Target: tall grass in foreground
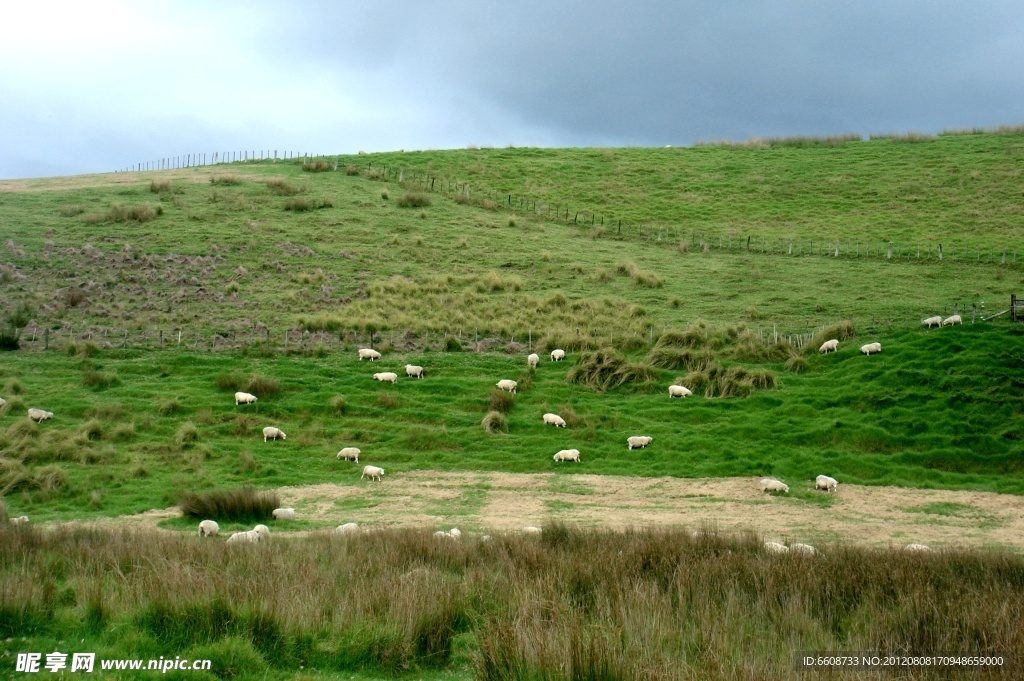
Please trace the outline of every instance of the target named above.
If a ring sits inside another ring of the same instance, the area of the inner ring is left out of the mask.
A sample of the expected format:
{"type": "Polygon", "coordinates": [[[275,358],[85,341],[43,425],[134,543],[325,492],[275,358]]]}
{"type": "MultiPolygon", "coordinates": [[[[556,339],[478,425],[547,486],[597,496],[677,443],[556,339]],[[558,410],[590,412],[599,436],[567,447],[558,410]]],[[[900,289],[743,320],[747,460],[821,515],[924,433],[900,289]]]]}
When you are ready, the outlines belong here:
{"type": "MultiPolygon", "coordinates": [[[[241,546],[171,534],[60,529],[51,533],[5,525],[0,526],[0,636],[82,639],[114,656],[136,650],[214,660],[214,674],[236,664],[238,673],[290,676],[298,670],[370,670],[389,673],[427,669],[473,669],[480,679],[579,679],[788,678],[796,650],[989,653],[1011,653],[1024,647],[1024,558],[1011,554],[953,551],[924,554],[833,545],[814,557],[766,554],[756,537],[694,536],[681,530],[645,530],[622,533],[547,526],[542,536],[498,535],[491,541],[438,541],[429,530],[382,531],[354,536],[326,535],[241,546]]],[[[922,674],[915,678],[948,678],[948,674],[922,674]]],[[[866,678],[857,672],[829,678],[866,678]]]]}

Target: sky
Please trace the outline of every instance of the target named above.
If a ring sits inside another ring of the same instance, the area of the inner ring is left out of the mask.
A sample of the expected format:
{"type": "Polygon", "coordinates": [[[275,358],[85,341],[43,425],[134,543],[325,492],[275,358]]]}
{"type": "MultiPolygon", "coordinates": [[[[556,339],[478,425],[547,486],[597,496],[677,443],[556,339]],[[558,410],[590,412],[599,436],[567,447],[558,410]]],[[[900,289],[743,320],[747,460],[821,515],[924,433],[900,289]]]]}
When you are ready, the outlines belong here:
{"type": "Polygon", "coordinates": [[[779,0],[653,0],[649,2],[447,0],[443,2],[241,1],[4,0],[0,5],[0,179],[116,171],[141,162],[187,154],[248,150],[326,154],[481,146],[683,146],[702,141],[804,135],[903,133],[1024,124],[1024,3],[1019,1],[779,0]]]}

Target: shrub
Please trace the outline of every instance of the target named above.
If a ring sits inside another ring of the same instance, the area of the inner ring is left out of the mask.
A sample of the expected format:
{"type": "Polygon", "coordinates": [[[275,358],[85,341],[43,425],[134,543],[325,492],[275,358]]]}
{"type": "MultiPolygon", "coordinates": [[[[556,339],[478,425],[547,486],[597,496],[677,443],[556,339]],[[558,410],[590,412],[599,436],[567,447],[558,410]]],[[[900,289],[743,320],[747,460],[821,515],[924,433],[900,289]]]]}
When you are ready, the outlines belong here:
{"type": "Polygon", "coordinates": [[[453,336],[449,336],[445,342],[445,350],[448,352],[461,352],[463,349],[462,345],[458,339],[453,336]]]}
{"type": "Polygon", "coordinates": [[[211,490],[203,492],[185,492],[180,495],[178,503],[183,515],[194,518],[211,519],[222,521],[253,522],[271,518],[273,510],[281,505],[278,494],[273,491],[257,492],[251,485],[246,487],[224,490],[211,490]]]}
{"type": "Polygon", "coordinates": [[[15,308],[6,318],[8,324],[15,329],[21,329],[28,325],[34,315],[32,309],[25,303],[20,303],[15,308]]]}
{"type": "Polygon", "coordinates": [[[0,330],[0,351],[15,351],[20,349],[20,342],[18,334],[12,329],[7,330],[0,330]]]}
{"type": "Polygon", "coordinates": [[[646,383],[654,379],[656,374],[653,368],[646,363],[632,362],[612,348],[604,348],[599,350],[582,354],[579,363],[570,369],[566,378],[568,382],[584,385],[596,391],[603,392],[628,383],[646,383]]]}
{"type": "Polygon", "coordinates": [[[422,193],[407,193],[396,201],[396,205],[400,207],[417,208],[431,206],[431,201],[430,197],[422,193]]]}
{"type": "Polygon", "coordinates": [[[481,424],[487,434],[494,434],[499,432],[508,433],[508,423],[506,415],[499,411],[489,411],[482,420],[481,424]]]}
{"type": "Polygon", "coordinates": [[[199,436],[196,426],[190,422],[185,422],[180,426],[175,435],[175,442],[181,449],[186,449],[196,442],[199,436]]]}
{"type": "Polygon", "coordinates": [[[495,387],[491,392],[488,399],[488,406],[489,410],[501,413],[508,413],[514,405],[515,401],[511,393],[501,390],[495,387]]]}

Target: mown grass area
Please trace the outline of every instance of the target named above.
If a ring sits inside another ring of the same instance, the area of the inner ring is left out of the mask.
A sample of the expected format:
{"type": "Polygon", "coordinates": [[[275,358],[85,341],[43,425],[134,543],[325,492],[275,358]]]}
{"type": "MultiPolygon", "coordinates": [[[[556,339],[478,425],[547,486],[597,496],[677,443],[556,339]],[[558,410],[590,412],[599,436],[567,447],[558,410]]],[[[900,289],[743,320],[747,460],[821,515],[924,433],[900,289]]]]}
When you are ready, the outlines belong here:
{"type": "MultiPolygon", "coordinates": [[[[426,193],[430,205],[398,206],[408,189],[384,178],[338,171],[308,173],[292,162],[239,164],[229,168],[193,169],[96,178],[93,187],[69,187],[59,181],[39,182],[27,191],[3,191],[0,210],[6,240],[0,251],[0,304],[4,317],[25,305],[33,318],[22,339],[32,347],[42,347],[45,328],[59,344],[93,326],[97,344],[195,344],[222,348],[263,339],[283,349],[285,332],[348,340],[416,336],[411,344],[443,346],[453,334],[464,345],[480,336],[489,348],[530,339],[549,345],[629,349],[701,317],[717,324],[746,323],[786,335],[805,333],[841,319],[851,319],[861,328],[914,324],[923,317],[978,305],[982,313],[1000,310],[1022,283],[1023,261],[991,264],[956,258],[956,242],[1012,247],[1004,226],[1018,224],[1019,202],[1007,183],[1019,174],[1021,156],[1006,151],[1020,136],[956,136],[918,145],[878,141],[825,149],[467,150],[364,158],[371,163],[414,163],[420,157],[457,175],[463,167],[504,169],[509,181],[530,187],[540,172],[563,191],[583,197],[610,175],[617,184],[606,195],[635,194],[635,206],[657,207],[646,190],[650,177],[628,163],[590,169],[588,154],[664,164],[654,175],[684,172],[706,156],[712,165],[736,162],[769,184],[808,174],[806,194],[790,201],[728,183],[706,196],[717,234],[772,226],[760,213],[786,209],[785,225],[814,224],[814,235],[831,235],[831,225],[856,218],[875,230],[898,220],[912,223],[918,241],[941,234],[947,257],[941,262],[904,244],[887,261],[874,243],[871,257],[802,256],[732,249],[703,251],[672,239],[636,241],[596,227],[570,227],[459,200],[440,192],[426,193]],[[861,173],[862,193],[837,204],[830,180],[835,165],[861,173]],[[917,154],[941,148],[939,156],[969,179],[950,188],[917,154]],[[904,181],[890,175],[899,172],[923,186],[920,200],[875,200],[904,181]],[[939,199],[951,191],[974,217],[968,220],[939,199]],[[288,202],[301,198],[318,210],[288,211],[288,202]],[[794,168],[763,163],[779,152],[794,168]],[[579,168],[575,185],[557,167],[579,168]],[[991,192],[986,201],[970,192],[991,192]]],[[[692,216],[671,217],[675,231],[697,229],[692,216]]],[[[685,205],[676,193],[665,190],[662,205],[685,205]]],[[[769,236],[788,235],[781,227],[769,236]]]]}
{"type": "Polygon", "coordinates": [[[615,388],[600,380],[570,382],[582,357],[571,353],[565,362],[544,361],[530,372],[523,354],[453,352],[387,353],[379,362],[358,362],[355,352],[259,356],[245,353],[123,350],[98,351],[86,360],[63,352],[4,354],[0,394],[11,402],[0,417],[0,488],[13,515],[28,514],[39,520],[132,513],[176,503],[183,492],[252,484],[261,489],[325,482],[359,485],[362,464],[382,465],[391,477],[412,470],[477,470],[523,472],[562,472],[684,477],[774,475],[800,490],[823,472],[845,483],[898,485],[1024,493],[1022,429],[1024,328],[993,323],[897,332],[842,342],[838,353],[803,355],[807,369],[797,374],[785,371],[785,359],[737,357],[728,348],[698,348],[695,363],[744,370],[725,390],[718,382],[686,399],[669,399],[667,385],[700,374],[685,367],[655,368],[642,350],[622,358],[644,370],[615,388]],[[231,393],[239,382],[277,387],[253,405],[236,406],[231,393]],[[570,447],[582,451],[581,464],[554,464],[553,453],[570,447]],[[28,406],[54,411],[54,419],[33,425],[24,414],[28,406]],[[334,455],[345,445],[361,448],[360,464],[338,461],[334,455]],[[517,395],[499,394],[493,384],[504,377],[519,381],[517,395]],[[629,452],[626,437],[652,435],[652,446],[629,452]],[[884,352],[868,357],[858,353],[860,343],[881,340],[884,352]],[[546,412],[560,413],[569,425],[563,430],[542,424],[546,412]],[[263,442],[262,427],[280,426],[287,440],[263,442]],[[490,411],[503,417],[508,427],[487,429],[482,422],[490,411]],[[405,378],[406,363],[425,366],[425,380],[405,378]],[[396,370],[398,385],[375,382],[372,373],[396,370]],[[91,387],[82,384],[92,372],[114,379],[91,387]],[[756,377],[771,377],[777,387],[757,387],[756,377]]]}
{"type": "MultiPolygon", "coordinates": [[[[257,545],[225,545],[221,540],[153,533],[63,529],[53,532],[2,524],[0,528],[0,635],[11,652],[95,652],[99,658],[211,660],[211,672],[171,672],[167,678],[324,678],[631,679],[792,678],[796,651],[879,651],[898,654],[1014,655],[1024,644],[1024,560],[1010,553],[958,551],[921,553],[823,544],[815,556],[767,554],[758,537],[652,530],[621,533],[547,525],[541,537],[497,534],[488,542],[475,535],[443,541],[422,530],[391,530],[348,536],[324,533],[298,541],[279,537],[257,545]]],[[[956,670],[914,670],[914,678],[958,678],[956,670]]],[[[830,678],[864,678],[862,670],[831,673],[830,678]]]]}
{"type": "Polygon", "coordinates": [[[826,240],[893,242],[897,243],[1019,248],[1023,246],[1018,226],[1024,217],[1017,192],[1024,169],[1024,129],[1017,127],[999,133],[951,134],[928,138],[904,136],[856,141],[799,139],[743,144],[663,148],[595,148],[561,149],[515,148],[424,151],[339,157],[358,168],[390,166],[469,184],[471,193],[489,197],[496,193],[505,204],[509,193],[541,203],[545,211],[570,209],[570,223],[582,211],[633,224],[680,229],[686,233],[826,240]]]}

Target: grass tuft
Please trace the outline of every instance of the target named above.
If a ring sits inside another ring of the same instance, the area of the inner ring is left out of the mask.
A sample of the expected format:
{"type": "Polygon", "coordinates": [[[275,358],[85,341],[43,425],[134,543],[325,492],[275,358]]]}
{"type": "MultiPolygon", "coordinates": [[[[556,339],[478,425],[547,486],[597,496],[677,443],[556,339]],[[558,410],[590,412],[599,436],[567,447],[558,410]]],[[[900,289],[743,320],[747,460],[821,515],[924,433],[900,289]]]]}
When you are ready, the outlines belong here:
{"type": "Polygon", "coordinates": [[[400,207],[411,208],[417,208],[426,207],[431,205],[431,198],[426,194],[415,192],[410,192],[396,200],[396,205],[400,207]]]}
{"type": "Polygon", "coordinates": [[[649,364],[629,361],[625,356],[612,348],[604,348],[599,350],[582,354],[578,363],[569,370],[566,380],[589,388],[599,392],[604,392],[628,383],[641,384],[651,382],[656,376],[655,371],[649,364]]]}
{"type": "Polygon", "coordinates": [[[183,515],[191,518],[210,519],[221,521],[252,522],[271,519],[273,509],[280,507],[280,500],[276,491],[256,491],[251,485],[239,488],[210,490],[201,492],[185,492],[180,495],[178,503],[183,515]]]}
{"type": "Polygon", "coordinates": [[[481,425],[487,434],[508,433],[508,420],[504,413],[496,410],[492,410],[487,413],[481,421],[481,425]]]}

